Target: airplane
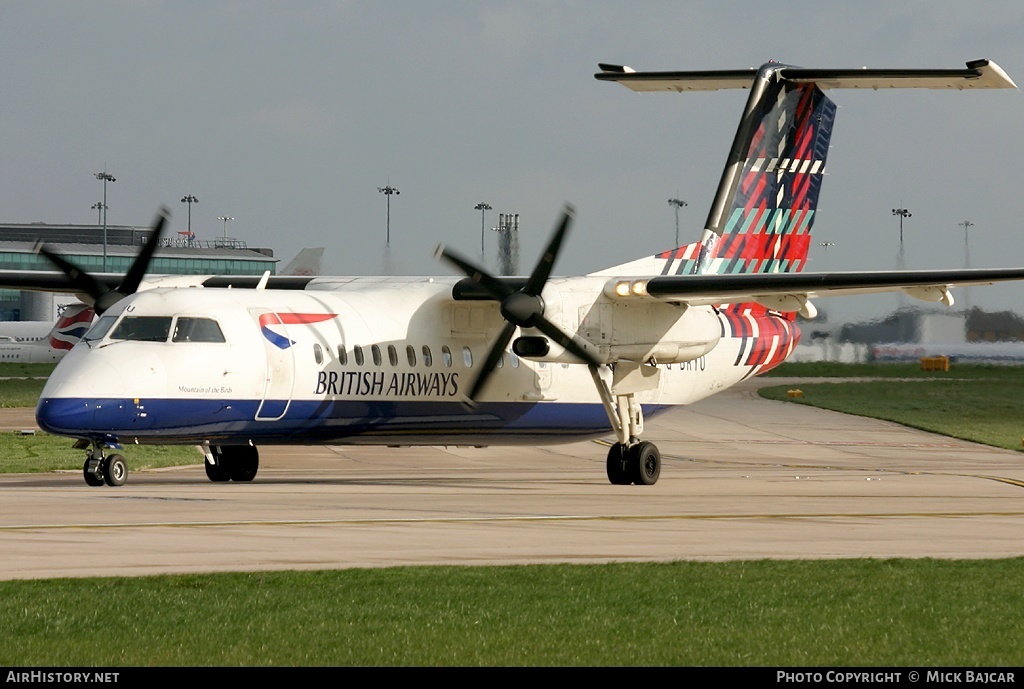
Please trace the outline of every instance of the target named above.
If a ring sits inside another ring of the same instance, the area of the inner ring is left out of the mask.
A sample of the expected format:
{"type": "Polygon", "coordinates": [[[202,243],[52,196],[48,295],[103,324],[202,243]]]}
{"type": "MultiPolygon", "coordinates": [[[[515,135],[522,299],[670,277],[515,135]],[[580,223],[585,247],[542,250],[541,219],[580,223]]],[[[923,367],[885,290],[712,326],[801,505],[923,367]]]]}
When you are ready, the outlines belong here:
{"type": "Polygon", "coordinates": [[[68,305],[63,311],[62,315],[52,324],[41,321],[17,322],[4,323],[5,328],[0,328],[0,363],[56,363],[77,343],[90,327],[93,319],[94,312],[92,307],[81,303],[68,305]],[[40,326],[47,328],[40,335],[40,326]]]}
{"type": "MultiPolygon", "coordinates": [[[[99,320],[55,369],[41,395],[35,415],[42,430],[74,438],[85,452],[84,477],[89,486],[124,484],[127,460],[117,450],[130,443],[201,445],[209,480],[251,482],[259,470],[259,446],[306,444],[475,446],[556,443],[614,436],[605,460],[607,480],[614,485],[653,485],[662,471],[660,450],[643,436],[645,420],[679,405],[691,404],[783,363],[800,339],[796,316],[814,317],[817,297],[899,291],[917,298],[952,305],[951,288],[1024,279],[1024,268],[821,273],[803,273],[836,110],[824,91],[839,88],[1017,88],[996,63],[977,59],[962,69],[809,69],[771,62],[750,70],[643,72],[603,63],[595,77],[639,91],[750,90],[700,241],[582,276],[551,277],[575,211],[567,204],[542,256],[528,277],[497,277],[445,246],[436,254],[466,277],[181,276],[140,289],[155,242],[149,240],[123,278],[92,277],[44,246],[41,250],[66,276],[54,281],[0,273],[0,285],[79,292],[95,307],[99,320]]],[[[165,208],[154,225],[157,238],[168,218],[165,208]]]]}

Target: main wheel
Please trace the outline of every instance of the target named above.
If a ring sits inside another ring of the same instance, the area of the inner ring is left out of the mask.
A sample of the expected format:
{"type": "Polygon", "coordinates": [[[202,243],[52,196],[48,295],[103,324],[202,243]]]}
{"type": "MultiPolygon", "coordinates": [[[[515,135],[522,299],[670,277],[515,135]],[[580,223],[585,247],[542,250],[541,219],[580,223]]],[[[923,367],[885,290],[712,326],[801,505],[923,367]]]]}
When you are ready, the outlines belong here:
{"type": "Polygon", "coordinates": [[[92,470],[90,465],[94,460],[90,458],[85,460],[83,468],[84,481],[90,486],[95,487],[104,486],[104,479],[101,474],[96,473],[92,470]]]}
{"type": "Polygon", "coordinates": [[[127,475],[127,468],[125,458],[119,454],[112,454],[101,461],[101,471],[103,475],[103,479],[107,485],[114,487],[123,485],[126,481],[127,475]]]}
{"type": "Polygon", "coordinates": [[[258,471],[259,463],[257,450],[253,447],[245,450],[251,450],[232,458],[233,462],[230,466],[230,476],[232,481],[239,482],[249,482],[254,479],[258,471]]]}
{"type": "Polygon", "coordinates": [[[204,466],[208,479],[213,482],[226,482],[231,478],[218,458],[215,463],[208,460],[204,460],[204,466]]]}
{"type": "Polygon", "coordinates": [[[656,483],[660,475],[661,458],[657,447],[652,443],[644,441],[630,449],[631,461],[631,468],[633,472],[632,481],[637,485],[652,485],[656,483]]]}
{"type": "Polygon", "coordinates": [[[614,485],[628,485],[631,481],[629,469],[628,452],[621,443],[615,443],[610,448],[607,456],[606,465],[606,471],[610,483],[614,485]]]}

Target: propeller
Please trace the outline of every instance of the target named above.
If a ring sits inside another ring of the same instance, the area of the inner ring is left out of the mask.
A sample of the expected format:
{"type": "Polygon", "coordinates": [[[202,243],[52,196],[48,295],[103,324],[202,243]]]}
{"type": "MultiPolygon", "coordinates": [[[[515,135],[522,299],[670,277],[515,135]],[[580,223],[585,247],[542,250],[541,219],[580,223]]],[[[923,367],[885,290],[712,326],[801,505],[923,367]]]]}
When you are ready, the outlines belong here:
{"type": "Polygon", "coordinates": [[[592,365],[599,365],[603,363],[544,316],[545,306],[541,293],[549,278],[564,237],[569,228],[574,212],[573,206],[567,205],[563,211],[561,219],[544,253],[524,286],[517,290],[506,281],[491,275],[483,269],[444,247],[438,247],[436,255],[447,260],[466,274],[471,281],[479,285],[495,301],[499,302],[500,312],[506,323],[492,346],[468,395],[470,400],[474,400],[486,384],[517,328],[535,328],[569,352],[592,365]]]}
{"type": "Polygon", "coordinates": [[[115,289],[110,289],[107,285],[83,270],[67,259],[55,253],[44,245],[37,246],[37,251],[45,257],[67,276],[69,281],[77,290],[89,296],[92,300],[95,313],[99,316],[123,298],[135,293],[145,275],[169,216],[169,209],[162,207],[156,219],[153,230],[127,272],[115,289]]]}

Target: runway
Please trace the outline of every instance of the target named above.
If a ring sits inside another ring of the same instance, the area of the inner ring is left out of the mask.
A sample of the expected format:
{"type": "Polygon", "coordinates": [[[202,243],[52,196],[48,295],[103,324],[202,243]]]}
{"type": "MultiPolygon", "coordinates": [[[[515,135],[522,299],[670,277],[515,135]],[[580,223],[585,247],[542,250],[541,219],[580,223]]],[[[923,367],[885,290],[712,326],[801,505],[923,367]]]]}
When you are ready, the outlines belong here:
{"type": "MultiPolygon", "coordinates": [[[[486,565],[636,561],[894,557],[993,558],[1024,556],[1024,454],[953,440],[892,424],[758,398],[755,387],[770,380],[746,384],[648,423],[644,436],[660,447],[664,461],[659,483],[648,487],[609,485],[605,475],[606,446],[592,442],[521,448],[262,448],[260,473],[252,484],[211,484],[200,466],[132,473],[121,488],[88,488],[79,473],[0,476],[0,579],[143,575],[167,573],[435,565],[486,565]]],[[[15,416],[2,424],[21,428],[27,419],[15,416]]]]}

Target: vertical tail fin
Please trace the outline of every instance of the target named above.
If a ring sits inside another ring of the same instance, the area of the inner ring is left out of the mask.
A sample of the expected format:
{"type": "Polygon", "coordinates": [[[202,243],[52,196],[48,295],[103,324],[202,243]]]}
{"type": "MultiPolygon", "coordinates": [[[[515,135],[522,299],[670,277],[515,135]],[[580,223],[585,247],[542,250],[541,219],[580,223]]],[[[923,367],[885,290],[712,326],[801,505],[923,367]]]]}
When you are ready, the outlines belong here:
{"type": "Polygon", "coordinates": [[[771,78],[772,66],[765,66],[759,73],[708,218],[699,254],[691,272],[716,274],[743,273],[798,272],[805,266],[836,109],[834,103],[813,83],[795,85],[771,78]]]}
{"type": "Polygon", "coordinates": [[[69,305],[55,323],[48,336],[50,348],[69,350],[85,335],[91,325],[94,315],[93,307],[83,304],[69,305]]]}

